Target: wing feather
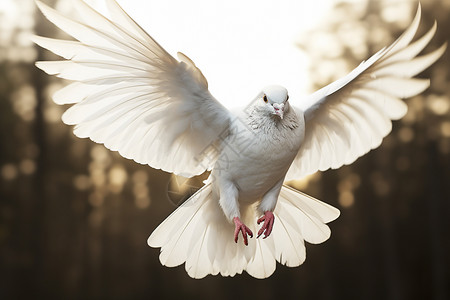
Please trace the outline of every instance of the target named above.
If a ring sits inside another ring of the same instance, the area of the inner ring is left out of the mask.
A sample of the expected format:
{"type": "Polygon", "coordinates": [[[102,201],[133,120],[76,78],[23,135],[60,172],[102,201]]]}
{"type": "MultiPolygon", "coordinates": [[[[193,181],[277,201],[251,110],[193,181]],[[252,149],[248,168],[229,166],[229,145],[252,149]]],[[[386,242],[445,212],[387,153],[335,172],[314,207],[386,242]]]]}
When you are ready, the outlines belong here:
{"type": "Polygon", "coordinates": [[[62,118],[65,123],[75,125],[74,132],[77,136],[90,139],[118,152],[123,156],[144,164],[188,177],[197,175],[212,167],[215,155],[219,152],[216,141],[230,123],[230,113],[209,93],[207,81],[201,72],[189,58],[183,54],[178,54],[180,61],[171,56],[136,23],[132,20],[114,0],[107,0],[107,6],[114,20],[108,19],[93,9],[83,1],[75,0],[73,4],[85,21],[71,20],[41,2],[37,2],[40,9],[49,20],[77,40],[75,41],[58,40],[41,37],[34,37],[35,43],[66,59],[62,61],[36,62],[37,66],[49,74],[75,81],[59,91],[54,96],[54,101],[58,104],[75,104],[64,113],[62,118]],[[209,155],[201,155],[207,151],[209,155]]]}
{"type": "Polygon", "coordinates": [[[420,4],[415,17],[409,28],[390,46],[379,51],[366,61],[361,64],[347,75],[314,93],[304,101],[300,114],[304,114],[305,120],[305,137],[297,155],[288,172],[286,180],[296,179],[320,170],[334,169],[353,162],[359,157],[380,145],[383,138],[392,130],[392,120],[398,120],[406,114],[407,106],[401,99],[411,97],[424,91],[430,84],[430,80],[413,78],[440,58],[446,49],[446,44],[427,54],[416,57],[428,44],[436,31],[436,24],[422,37],[411,43],[416,33],[420,23],[421,9],[420,4]]]}

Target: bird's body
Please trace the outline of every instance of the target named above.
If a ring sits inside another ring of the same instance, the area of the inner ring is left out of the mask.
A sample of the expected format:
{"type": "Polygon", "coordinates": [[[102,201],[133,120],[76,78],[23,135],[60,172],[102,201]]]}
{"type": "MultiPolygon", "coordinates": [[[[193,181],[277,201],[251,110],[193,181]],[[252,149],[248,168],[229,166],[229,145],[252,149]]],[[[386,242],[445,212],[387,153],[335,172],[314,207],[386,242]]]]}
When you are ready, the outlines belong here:
{"type": "MultiPolygon", "coordinates": [[[[250,106],[236,117],[230,125],[228,134],[221,142],[221,152],[212,170],[211,177],[213,193],[213,201],[218,201],[227,219],[236,223],[235,238],[236,242],[240,231],[242,232],[245,244],[248,244],[246,233],[253,235],[253,231],[237,227],[246,225],[240,223],[241,211],[242,207],[258,204],[255,208],[258,215],[263,215],[267,212],[272,212],[275,208],[286,173],[296,154],[304,135],[304,126],[303,115],[297,116],[293,109],[283,110],[284,118],[257,109],[263,106],[258,98],[250,106]],[[264,162],[265,168],[261,172],[261,162],[264,162]]],[[[271,222],[265,221],[265,225],[258,234],[265,232],[267,237],[271,232],[274,220],[271,214],[271,222]]],[[[287,93],[282,93],[282,103],[287,97],[287,93]]],[[[274,90],[285,90],[280,87],[274,90]]]]}
{"type": "Polygon", "coordinates": [[[69,19],[37,1],[41,10],[50,20],[78,41],[68,41],[34,37],[35,42],[67,60],[37,63],[37,66],[52,75],[76,81],[54,94],[53,99],[57,104],[75,104],[61,117],[66,124],[76,125],[74,132],[79,137],[87,137],[139,163],[188,177],[211,171],[210,177],[202,188],[179,207],[156,228],[147,241],[151,247],[161,247],[160,262],[167,266],[177,266],[184,263],[188,274],[197,279],[209,274],[231,276],[245,271],[257,278],[266,278],[274,272],[277,262],[291,267],[301,265],[306,257],[304,242],[321,243],[330,237],[329,223],[339,216],[338,209],[284,185],[287,181],[350,163],[378,146],[391,129],[391,121],[405,116],[407,107],[401,99],[418,94],[428,87],[429,80],[412,78],[437,60],[445,50],[445,45],[423,56],[416,57],[434,35],[436,26],[415,42],[411,42],[420,23],[420,6],[412,24],[396,42],[378,52],[347,75],[318,91],[300,103],[299,99],[289,100],[287,90],[280,86],[266,86],[246,108],[230,112],[209,93],[207,79],[190,59],[180,52],[176,60],[125,13],[114,0],[105,0],[112,16],[111,21],[80,0],[74,0],[74,4],[84,18],[84,23],[69,19]],[[248,239],[257,230],[258,237],[248,239]],[[243,242],[237,242],[241,233],[243,242]]]}
{"type": "MultiPolygon", "coordinates": [[[[213,185],[215,190],[220,191],[223,185],[233,185],[238,191],[239,202],[252,203],[258,201],[274,187],[280,187],[284,181],[284,177],[298,150],[304,135],[304,123],[303,114],[299,115],[292,107],[286,110],[283,119],[275,115],[269,114],[265,115],[257,110],[253,102],[245,109],[241,110],[231,122],[229,133],[223,140],[221,147],[222,151],[212,170],[211,177],[214,181],[213,185]],[[264,163],[265,170],[261,170],[261,163],[264,163]]],[[[276,193],[268,206],[274,209],[278,193],[276,193]]],[[[225,197],[228,202],[230,197],[225,197]]]]}

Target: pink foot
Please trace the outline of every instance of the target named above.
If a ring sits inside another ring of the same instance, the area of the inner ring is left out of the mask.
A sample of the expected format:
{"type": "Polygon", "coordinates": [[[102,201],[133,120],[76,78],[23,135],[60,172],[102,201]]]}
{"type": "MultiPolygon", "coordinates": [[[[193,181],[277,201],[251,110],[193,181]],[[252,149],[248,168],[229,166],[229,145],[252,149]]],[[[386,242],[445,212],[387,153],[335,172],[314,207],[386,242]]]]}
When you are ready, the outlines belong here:
{"type": "Polygon", "coordinates": [[[234,237],[235,242],[237,243],[238,239],[239,232],[242,232],[242,234],[244,241],[244,243],[247,247],[248,243],[247,234],[251,237],[253,237],[253,233],[252,232],[239,218],[240,217],[234,217],[233,220],[235,224],[235,228],[234,237]]]}
{"type": "Polygon", "coordinates": [[[262,217],[257,220],[257,224],[259,225],[263,220],[264,222],[264,223],[261,228],[258,232],[258,234],[257,238],[259,238],[264,232],[264,239],[268,237],[271,234],[275,218],[272,212],[270,211],[266,211],[262,217]]]}

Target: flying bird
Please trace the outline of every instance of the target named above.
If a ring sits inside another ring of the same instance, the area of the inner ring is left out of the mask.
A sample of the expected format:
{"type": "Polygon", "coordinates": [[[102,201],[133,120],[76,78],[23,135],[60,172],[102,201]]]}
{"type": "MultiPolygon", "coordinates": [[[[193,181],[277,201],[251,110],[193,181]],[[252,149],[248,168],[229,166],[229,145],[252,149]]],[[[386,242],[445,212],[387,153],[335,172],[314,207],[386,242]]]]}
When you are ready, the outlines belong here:
{"type": "Polygon", "coordinates": [[[107,18],[80,0],[73,3],[85,21],[69,19],[41,2],[36,2],[45,17],[76,40],[61,40],[35,36],[34,42],[60,56],[65,60],[37,62],[37,66],[48,74],[75,81],[54,94],[53,99],[57,104],[73,104],[62,116],[63,123],[75,125],[74,134],[81,138],[88,138],[139,163],[189,178],[210,171],[210,175],[202,188],[180,206],[155,229],[148,239],[149,246],[161,248],[160,260],[163,265],[173,267],[185,263],[186,272],[193,278],[202,278],[209,274],[231,276],[245,271],[256,278],[268,278],[275,270],[277,262],[292,267],[301,265],[306,257],[305,242],[316,244],[326,241],[330,236],[328,224],[341,214],[338,209],[285,185],[286,181],[298,179],[315,172],[350,164],[358,158],[381,144],[383,138],[391,131],[392,121],[402,118],[408,109],[402,99],[416,95],[429,87],[429,80],[412,78],[435,62],[447,48],[445,44],[430,53],[417,57],[436,33],[436,24],[423,36],[413,41],[420,22],[421,12],[420,4],[411,26],[391,45],[382,49],[342,78],[317,91],[305,99],[289,99],[288,91],[282,86],[267,86],[243,108],[229,111],[209,92],[207,80],[191,59],[179,52],[176,59],[170,55],[113,0],[105,0],[112,19],[107,18]]]}

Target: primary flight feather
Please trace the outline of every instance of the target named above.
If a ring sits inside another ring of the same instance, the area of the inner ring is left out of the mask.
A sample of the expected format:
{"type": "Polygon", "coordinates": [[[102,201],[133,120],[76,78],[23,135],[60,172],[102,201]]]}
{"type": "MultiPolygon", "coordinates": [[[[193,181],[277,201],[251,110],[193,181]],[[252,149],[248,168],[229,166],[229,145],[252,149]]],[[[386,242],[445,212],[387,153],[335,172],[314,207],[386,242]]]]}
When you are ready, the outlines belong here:
{"type": "Polygon", "coordinates": [[[111,19],[105,17],[80,0],[73,1],[85,21],[73,21],[38,1],[38,6],[49,20],[77,40],[71,41],[34,37],[36,43],[62,57],[61,61],[37,62],[37,66],[49,74],[75,81],[53,95],[57,104],[75,104],[61,117],[66,124],[75,125],[74,134],[101,143],[125,157],[158,169],[188,177],[211,171],[210,177],[199,191],[179,207],[155,229],[147,241],[151,247],[161,247],[160,262],[169,267],[184,264],[190,277],[201,278],[209,274],[231,276],[245,271],[256,278],[266,278],[274,272],[277,262],[291,267],[301,265],[306,257],[304,241],[320,244],[330,237],[330,229],[326,224],[339,217],[339,211],[331,206],[284,185],[285,181],[296,179],[315,172],[348,164],[378,146],[391,129],[391,121],[404,117],[407,107],[400,99],[416,95],[428,87],[429,80],[412,78],[437,60],[445,50],[446,44],[426,55],[416,57],[429,42],[436,31],[436,25],[420,39],[411,43],[420,22],[420,5],[413,23],[399,39],[390,46],[381,50],[344,77],[318,91],[303,101],[290,101],[287,90],[280,86],[267,86],[243,109],[229,111],[210,94],[206,78],[186,55],[178,52],[178,60],[173,57],[124,12],[114,0],[106,0],[111,19]]]}

